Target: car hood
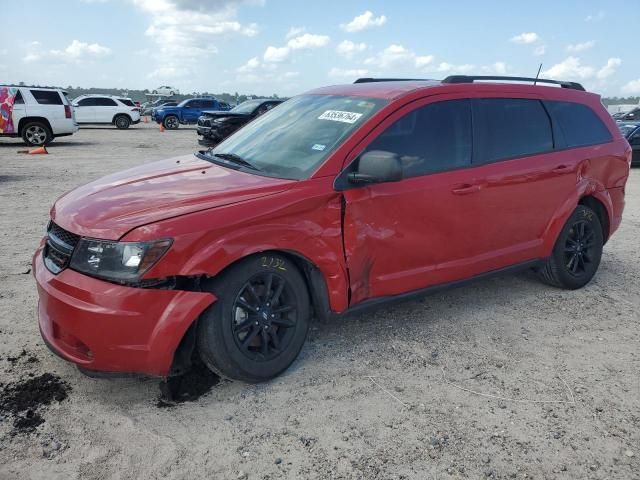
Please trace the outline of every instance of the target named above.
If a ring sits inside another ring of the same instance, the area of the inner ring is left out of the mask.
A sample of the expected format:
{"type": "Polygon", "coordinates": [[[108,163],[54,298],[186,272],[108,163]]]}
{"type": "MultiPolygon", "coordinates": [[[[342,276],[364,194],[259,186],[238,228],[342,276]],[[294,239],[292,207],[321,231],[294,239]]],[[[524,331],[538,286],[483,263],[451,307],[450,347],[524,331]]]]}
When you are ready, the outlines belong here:
{"type": "Polygon", "coordinates": [[[243,113],[237,113],[229,111],[223,111],[217,110],[219,111],[203,111],[202,114],[204,116],[217,118],[224,117],[250,117],[251,114],[243,113]]]}
{"type": "Polygon", "coordinates": [[[51,217],[54,222],[70,232],[89,237],[116,240],[134,228],[168,218],[249,200],[283,191],[291,187],[296,181],[261,176],[226,168],[198,158],[194,154],[147,164],[128,170],[107,176],[71,191],[59,198],[51,209],[51,217]]]}

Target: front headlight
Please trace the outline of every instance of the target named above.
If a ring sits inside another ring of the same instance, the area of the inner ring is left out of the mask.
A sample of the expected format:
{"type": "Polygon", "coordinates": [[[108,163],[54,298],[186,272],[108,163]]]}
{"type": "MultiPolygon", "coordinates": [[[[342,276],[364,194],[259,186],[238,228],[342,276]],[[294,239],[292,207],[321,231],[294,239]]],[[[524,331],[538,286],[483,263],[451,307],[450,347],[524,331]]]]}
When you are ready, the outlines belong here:
{"type": "Polygon", "coordinates": [[[148,242],[123,242],[88,239],[82,238],[75,248],[70,264],[70,268],[88,275],[119,283],[137,282],[147,270],[157,262],[168,249],[173,241],[168,239],[148,242]]]}

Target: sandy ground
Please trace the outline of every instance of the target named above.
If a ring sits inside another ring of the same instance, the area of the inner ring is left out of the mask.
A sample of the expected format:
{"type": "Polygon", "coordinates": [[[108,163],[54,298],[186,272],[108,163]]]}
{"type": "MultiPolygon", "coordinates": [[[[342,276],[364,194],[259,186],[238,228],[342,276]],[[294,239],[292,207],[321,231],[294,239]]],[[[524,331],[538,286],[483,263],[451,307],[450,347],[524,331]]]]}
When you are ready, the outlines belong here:
{"type": "Polygon", "coordinates": [[[73,366],[53,356],[41,342],[36,321],[36,289],[29,270],[30,257],[43,234],[52,202],[66,190],[105,174],[139,164],[196,150],[196,134],[190,129],[160,133],[155,125],[141,124],[123,132],[108,128],[82,130],[74,136],[55,140],[48,156],[26,156],[15,153],[24,147],[16,140],[0,140],[0,381],[6,384],[49,372],[59,376],[72,387],[67,399],[40,410],[45,421],[34,433],[14,432],[12,418],[0,419],[0,479],[206,478],[211,479],[339,478],[358,479],[514,478],[639,479],[640,469],[640,169],[633,170],[628,189],[624,225],[605,248],[602,264],[594,281],[581,291],[562,291],[540,284],[532,273],[505,276],[328,325],[315,325],[299,358],[285,374],[271,382],[254,386],[224,381],[196,401],[158,409],[158,380],[149,379],[94,380],[83,376],[73,366]]]}

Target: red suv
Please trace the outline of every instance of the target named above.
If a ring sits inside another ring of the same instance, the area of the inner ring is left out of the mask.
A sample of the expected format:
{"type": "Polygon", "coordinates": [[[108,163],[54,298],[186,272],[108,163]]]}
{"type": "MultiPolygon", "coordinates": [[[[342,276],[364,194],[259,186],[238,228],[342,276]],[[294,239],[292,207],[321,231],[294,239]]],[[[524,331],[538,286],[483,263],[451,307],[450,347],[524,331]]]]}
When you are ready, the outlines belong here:
{"type": "Polygon", "coordinates": [[[223,376],[253,383],[277,376],[293,362],[304,343],[311,316],[323,319],[515,268],[535,268],[544,282],[572,290],[587,285],[599,266],[603,245],[620,225],[631,150],[598,98],[575,83],[517,78],[452,76],[442,81],[360,79],[355,84],[326,87],[292,98],[237,132],[213,149],[145,165],[103,178],[64,195],[53,206],[47,234],[32,259],[39,292],[39,323],[43,338],[53,351],[88,372],[133,372],[165,376],[185,371],[197,354],[209,368],[223,376]]]}

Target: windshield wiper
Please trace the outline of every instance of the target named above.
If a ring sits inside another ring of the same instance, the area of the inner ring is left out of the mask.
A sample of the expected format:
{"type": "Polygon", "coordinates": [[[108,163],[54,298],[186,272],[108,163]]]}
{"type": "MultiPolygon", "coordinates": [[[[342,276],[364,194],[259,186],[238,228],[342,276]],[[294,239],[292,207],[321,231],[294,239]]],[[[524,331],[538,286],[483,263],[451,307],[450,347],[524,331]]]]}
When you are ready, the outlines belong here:
{"type": "Polygon", "coordinates": [[[261,171],[261,169],[236,154],[230,153],[215,153],[214,156],[233,163],[244,166],[257,171],[261,171]]]}

